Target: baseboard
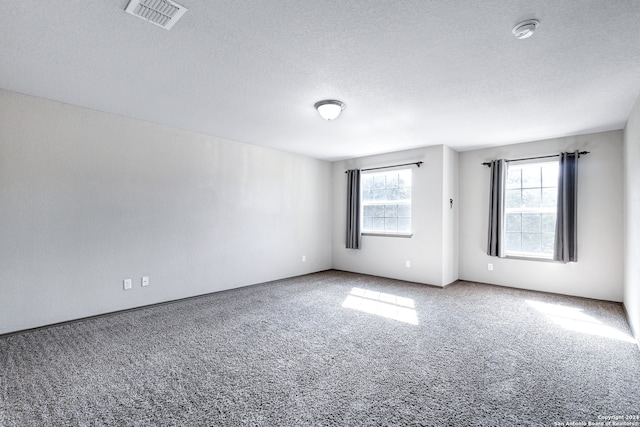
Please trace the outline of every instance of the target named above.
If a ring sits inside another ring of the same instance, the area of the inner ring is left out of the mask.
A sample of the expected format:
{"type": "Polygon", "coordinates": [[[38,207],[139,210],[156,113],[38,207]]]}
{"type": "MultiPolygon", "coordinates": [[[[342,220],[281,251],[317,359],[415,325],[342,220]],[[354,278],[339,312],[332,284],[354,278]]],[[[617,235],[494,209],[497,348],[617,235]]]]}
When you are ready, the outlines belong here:
{"type": "Polygon", "coordinates": [[[277,279],[226,289],[174,299],[147,304],[124,309],[117,310],[81,317],[58,322],[50,323],[30,328],[21,329],[0,334],[0,338],[41,330],[93,319],[110,316],[133,311],[151,308],[153,307],[167,305],[179,302],[208,296],[214,294],[233,291],[241,288],[256,287],[283,280],[293,279],[293,278],[320,273],[332,270],[330,269],[324,269],[318,271],[277,279]]]}
{"type": "MultiPolygon", "coordinates": [[[[373,274],[357,272],[355,271],[344,270],[336,268],[333,268],[329,270],[345,273],[355,274],[363,276],[368,276],[385,279],[394,280],[394,281],[410,283],[415,284],[442,289],[450,285],[441,286],[428,283],[413,281],[414,280],[401,279],[393,277],[383,276],[373,274]]],[[[451,282],[454,283],[456,282],[451,282]]]]}
{"type": "Polygon", "coordinates": [[[453,283],[461,282],[472,283],[489,286],[493,286],[517,290],[537,293],[554,295],[563,296],[582,299],[587,300],[605,302],[620,305],[624,304],[620,301],[615,301],[604,299],[582,296],[578,295],[566,294],[558,292],[545,291],[541,290],[533,289],[529,289],[520,287],[497,284],[477,281],[473,280],[459,279],[453,283]]]}
{"type": "Polygon", "coordinates": [[[640,350],[640,337],[638,334],[634,329],[634,327],[628,312],[624,303],[623,301],[622,306],[623,310],[633,338],[635,339],[637,345],[639,350],[640,350]]]}
{"type": "Polygon", "coordinates": [[[457,283],[462,281],[461,279],[457,279],[447,284],[442,286],[443,289],[453,285],[457,284],[457,283]]]}

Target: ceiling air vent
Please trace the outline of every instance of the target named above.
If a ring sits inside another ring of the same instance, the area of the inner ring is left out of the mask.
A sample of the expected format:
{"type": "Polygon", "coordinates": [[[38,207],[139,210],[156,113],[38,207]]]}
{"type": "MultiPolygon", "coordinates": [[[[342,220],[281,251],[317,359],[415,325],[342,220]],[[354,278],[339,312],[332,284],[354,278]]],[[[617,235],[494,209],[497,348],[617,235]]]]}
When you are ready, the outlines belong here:
{"type": "Polygon", "coordinates": [[[184,6],[178,4],[170,0],[130,0],[125,10],[126,12],[166,29],[170,29],[175,23],[187,10],[184,6]]]}

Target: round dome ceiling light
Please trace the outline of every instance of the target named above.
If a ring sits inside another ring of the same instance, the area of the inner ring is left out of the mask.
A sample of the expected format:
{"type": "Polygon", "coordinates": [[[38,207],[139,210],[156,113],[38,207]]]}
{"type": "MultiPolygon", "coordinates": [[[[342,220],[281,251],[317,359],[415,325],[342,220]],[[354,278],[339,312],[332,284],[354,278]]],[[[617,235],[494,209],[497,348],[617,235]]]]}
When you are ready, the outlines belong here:
{"type": "Polygon", "coordinates": [[[339,116],[341,112],[346,106],[343,102],[336,100],[323,100],[318,102],[314,105],[321,117],[327,120],[334,120],[339,116]]]}
{"type": "Polygon", "coordinates": [[[516,38],[520,39],[524,39],[530,37],[534,32],[539,24],[539,20],[532,19],[531,20],[527,20],[520,23],[515,26],[512,31],[516,38]]]}

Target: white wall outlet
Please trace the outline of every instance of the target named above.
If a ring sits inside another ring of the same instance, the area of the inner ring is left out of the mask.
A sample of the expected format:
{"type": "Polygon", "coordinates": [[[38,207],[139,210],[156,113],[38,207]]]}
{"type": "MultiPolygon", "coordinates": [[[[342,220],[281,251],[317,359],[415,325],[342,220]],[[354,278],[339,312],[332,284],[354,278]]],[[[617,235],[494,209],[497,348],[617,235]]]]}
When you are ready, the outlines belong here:
{"type": "Polygon", "coordinates": [[[488,267],[487,265],[488,271],[493,271],[493,265],[492,263],[488,263],[488,267]]]}
{"type": "Polygon", "coordinates": [[[405,266],[406,268],[410,268],[411,267],[411,263],[408,259],[406,262],[405,260],[405,266]]]}
{"type": "Polygon", "coordinates": [[[149,277],[147,276],[143,276],[141,280],[141,286],[146,287],[144,286],[149,286],[149,277]]]}
{"type": "Polygon", "coordinates": [[[302,262],[306,262],[306,255],[303,255],[302,258],[302,262]]]}
{"type": "Polygon", "coordinates": [[[132,288],[132,279],[124,279],[123,283],[124,289],[125,290],[133,289],[132,288]]]}

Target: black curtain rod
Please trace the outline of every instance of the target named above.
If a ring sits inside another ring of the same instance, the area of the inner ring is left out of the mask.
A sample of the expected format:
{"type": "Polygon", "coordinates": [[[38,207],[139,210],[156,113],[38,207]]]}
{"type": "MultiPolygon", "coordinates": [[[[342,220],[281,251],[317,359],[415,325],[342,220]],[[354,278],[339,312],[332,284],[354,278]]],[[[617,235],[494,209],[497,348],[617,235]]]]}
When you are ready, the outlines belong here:
{"type": "MultiPolygon", "coordinates": [[[[559,155],[560,154],[556,154],[554,155],[550,155],[534,157],[525,158],[517,159],[510,159],[506,160],[506,162],[517,161],[521,161],[539,159],[545,158],[558,157],[559,155]]],[[[581,155],[585,155],[591,153],[587,151],[582,151],[577,154],[581,155]]],[[[483,162],[482,165],[489,166],[490,168],[491,164],[492,163],[488,162],[483,162]]]]}
{"type": "MultiPolygon", "coordinates": [[[[422,161],[418,161],[420,162],[408,163],[404,164],[387,166],[374,168],[361,169],[361,171],[366,171],[382,169],[398,167],[403,166],[413,165],[417,165],[419,168],[423,163],[422,161]]],[[[345,171],[346,174],[349,171],[345,171]]]]}

